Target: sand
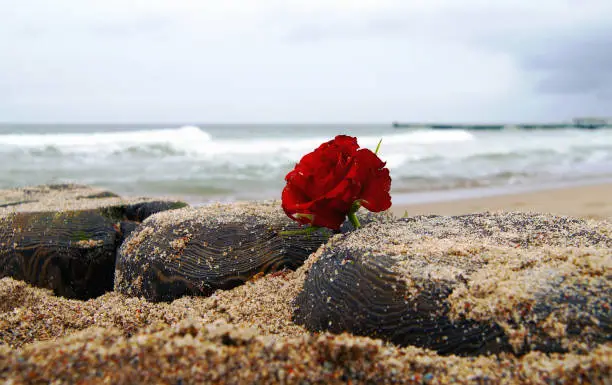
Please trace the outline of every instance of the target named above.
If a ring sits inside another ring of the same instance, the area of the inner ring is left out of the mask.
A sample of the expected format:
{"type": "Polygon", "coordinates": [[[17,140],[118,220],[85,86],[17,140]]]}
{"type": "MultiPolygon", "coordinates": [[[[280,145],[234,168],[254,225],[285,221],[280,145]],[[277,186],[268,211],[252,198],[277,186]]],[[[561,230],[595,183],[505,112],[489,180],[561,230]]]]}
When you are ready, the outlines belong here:
{"type": "Polygon", "coordinates": [[[308,383],[312,384],[355,383],[531,383],[554,382],[579,383],[605,383],[611,376],[612,345],[602,345],[587,354],[544,354],[536,351],[519,357],[510,354],[471,357],[441,356],[432,351],[413,347],[399,348],[378,340],[346,334],[309,333],[290,321],[290,299],[300,289],[304,268],[294,272],[266,276],[239,288],[218,293],[208,298],[183,298],[170,303],[153,303],[112,293],[85,302],[54,297],[47,291],[7,278],[0,280],[1,315],[0,334],[6,345],[0,345],[0,378],[15,383],[92,383],[128,384],[133,383],[161,383],[174,384],[197,383],[308,383]]]}
{"type": "MultiPolygon", "coordinates": [[[[35,383],[131,384],[137,383],[185,384],[190,383],[230,383],[234,384],[269,383],[337,384],[377,383],[467,383],[505,384],[522,383],[609,383],[612,376],[612,343],[603,344],[587,353],[548,354],[533,352],[520,356],[509,354],[470,357],[442,356],[430,350],[413,347],[402,348],[374,339],[347,334],[311,333],[292,322],[292,300],[301,289],[309,267],[322,251],[320,249],[297,272],[281,272],[258,278],[232,290],[215,292],[211,297],[185,297],[169,303],[153,303],[112,292],[88,301],[71,300],[54,296],[49,292],[9,278],[0,279],[0,379],[8,384],[35,383]]],[[[542,210],[540,204],[548,204],[552,212],[571,209],[577,216],[590,217],[608,213],[611,186],[593,186],[554,192],[546,198],[545,193],[529,193],[521,196],[486,198],[469,202],[411,206],[410,213],[438,213],[454,209],[456,213],[513,207],[542,210]],[[586,200],[575,199],[573,208],[566,205],[578,191],[594,193],[586,200]],[[601,209],[591,208],[587,203],[598,204],[601,209]],[[556,206],[551,202],[554,196],[560,199],[556,206]]]]}
{"type": "Polygon", "coordinates": [[[0,190],[0,218],[15,212],[35,212],[85,210],[109,207],[119,207],[141,203],[158,201],[178,204],[181,208],[184,204],[166,197],[151,198],[141,197],[121,197],[107,190],[79,184],[60,184],[56,185],[44,185],[0,190]]]}
{"type": "Polygon", "coordinates": [[[391,209],[395,215],[402,216],[407,212],[410,216],[426,214],[457,215],[479,212],[504,210],[508,211],[539,212],[595,219],[612,219],[612,183],[584,186],[559,188],[505,195],[418,204],[398,205],[393,205],[391,209]]]}

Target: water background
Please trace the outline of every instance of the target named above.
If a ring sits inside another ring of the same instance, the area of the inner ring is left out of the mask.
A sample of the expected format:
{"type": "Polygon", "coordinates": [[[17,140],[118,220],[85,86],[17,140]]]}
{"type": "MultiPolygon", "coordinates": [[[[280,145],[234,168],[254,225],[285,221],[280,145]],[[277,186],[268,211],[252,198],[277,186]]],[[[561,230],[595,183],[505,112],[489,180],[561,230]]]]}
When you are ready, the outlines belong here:
{"type": "Polygon", "coordinates": [[[284,177],[301,157],[340,133],[356,136],[361,146],[374,149],[379,140],[383,139],[379,154],[391,171],[394,202],[409,203],[413,200],[422,201],[435,196],[448,200],[470,191],[480,195],[563,184],[587,184],[612,178],[612,129],[583,130],[570,129],[519,130],[510,127],[502,130],[474,131],[460,129],[438,130],[427,128],[395,128],[388,124],[298,125],[294,124],[256,125],[174,124],[152,125],[118,124],[110,125],[0,125],[0,189],[49,183],[80,183],[103,187],[123,195],[178,196],[196,202],[278,198],[284,185],[284,177]]]}

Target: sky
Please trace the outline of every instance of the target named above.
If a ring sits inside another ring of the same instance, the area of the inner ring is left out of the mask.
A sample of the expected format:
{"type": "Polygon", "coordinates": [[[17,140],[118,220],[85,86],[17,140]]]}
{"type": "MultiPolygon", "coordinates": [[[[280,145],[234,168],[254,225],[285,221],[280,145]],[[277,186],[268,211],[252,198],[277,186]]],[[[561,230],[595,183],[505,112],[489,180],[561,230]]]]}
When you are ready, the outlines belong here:
{"type": "Polygon", "coordinates": [[[612,0],[359,0],[170,0],[166,1],[0,0],[0,122],[204,122],[227,123],[333,122],[371,123],[396,121],[481,122],[538,122],[567,120],[577,116],[612,116],[612,0]]]}

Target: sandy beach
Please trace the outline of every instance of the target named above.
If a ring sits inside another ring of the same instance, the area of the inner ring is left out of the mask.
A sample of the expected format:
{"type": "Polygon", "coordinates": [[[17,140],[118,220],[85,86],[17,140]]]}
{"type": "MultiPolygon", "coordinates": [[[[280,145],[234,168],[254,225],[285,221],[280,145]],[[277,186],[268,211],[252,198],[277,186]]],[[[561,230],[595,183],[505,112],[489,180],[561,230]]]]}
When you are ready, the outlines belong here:
{"type": "Polygon", "coordinates": [[[395,215],[402,216],[406,214],[410,216],[431,214],[444,215],[458,215],[478,212],[503,210],[508,211],[539,212],[593,219],[612,219],[612,183],[583,186],[557,188],[511,194],[436,202],[415,204],[393,205],[391,209],[395,215]]]}
{"type": "MultiPolygon", "coordinates": [[[[190,383],[247,384],[267,383],[352,384],[368,383],[419,384],[476,383],[499,384],[580,383],[609,383],[612,369],[612,347],[609,342],[588,345],[586,341],[574,341],[565,352],[526,351],[518,355],[508,351],[487,355],[446,355],[427,348],[395,345],[377,338],[358,336],[348,333],[312,332],[294,321],[294,300],[302,290],[313,265],[326,250],[322,246],[296,271],[284,271],[253,277],[244,284],[229,290],[218,290],[208,297],[186,296],[170,302],[152,302],[113,291],[89,300],[68,299],[12,278],[0,278],[0,378],[12,384],[31,383],[147,383],[182,384],[190,383]]],[[[558,253],[550,267],[565,265],[567,277],[581,269],[590,269],[587,275],[603,285],[610,268],[611,222],[596,219],[612,218],[612,185],[596,185],[447,202],[392,207],[395,214],[462,214],[490,210],[534,211],[583,217],[589,221],[561,219],[553,224],[549,236],[542,233],[543,225],[524,215],[525,233],[509,233],[510,247],[493,233],[476,238],[447,239],[448,228],[435,236],[437,226],[432,226],[420,247],[415,241],[402,243],[425,256],[445,258],[452,262],[464,257],[482,258],[491,245],[503,245],[518,259],[531,255],[531,263],[513,265],[513,275],[558,253]],[[583,255],[592,262],[582,264],[576,255],[583,255]],[[574,226],[571,231],[561,230],[563,226],[574,226]],[[547,244],[552,248],[539,248],[547,244]]],[[[494,285],[484,273],[482,281],[466,286],[499,290],[491,299],[514,298],[508,290],[514,290],[520,280],[508,275],[505,286],[494,285]]],[[[552,316],[541,325],[553,337],[562,336],[566,327],[552,316]]],[[[488,314],[489,304],[481,308],[460,306],[461,311],[488,314]]],[[[521,343],[524,331],[519,326],[512,335],[521,343]]],[[[602,312],[603,328],[608,328],[609,310],[602,312]]],[[[459,235],[462,226],[453,223],[450,231],[459,235]]],[[[544,280],[549,269],[534,269],[544,280]]],[[[484,297],[476,291],[474,295],[475,304],[484,297]]],[[[449,223],[449,218],[442,218],[440,224],[449,223]]]]}

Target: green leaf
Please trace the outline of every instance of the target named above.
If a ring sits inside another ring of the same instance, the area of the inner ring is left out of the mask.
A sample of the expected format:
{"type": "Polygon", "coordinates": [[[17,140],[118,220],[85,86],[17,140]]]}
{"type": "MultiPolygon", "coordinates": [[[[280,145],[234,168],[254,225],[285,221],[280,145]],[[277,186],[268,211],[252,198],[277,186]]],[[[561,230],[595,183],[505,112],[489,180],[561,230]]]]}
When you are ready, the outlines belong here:
{"type": "Polygon", "coordinates": [[[288,230],[280,231],[278,234],[282,236],[301,235],[306,235],[308,236],[314,232],[322,228],[320,227],[314,226],[310,226],[303,229],[293,230],[288,230]]]}
{"type": "Polygon", "coordinates": [[[379,151],[382,141],[382,137],[379,142],[378,143],[378,144],[374,153],[377,155],[379,151]]]}
{"type": "Polygon", "coordinates": [[[302,218],[306,218],[311,222],[313,222],[314,218],[314,216],[313,214],[297,213],[293,215],[295,216],[294,217],[298,219],[302,218]]]}

